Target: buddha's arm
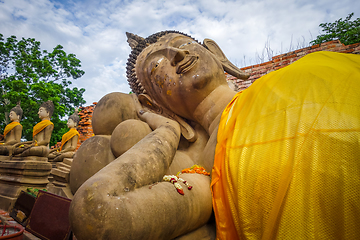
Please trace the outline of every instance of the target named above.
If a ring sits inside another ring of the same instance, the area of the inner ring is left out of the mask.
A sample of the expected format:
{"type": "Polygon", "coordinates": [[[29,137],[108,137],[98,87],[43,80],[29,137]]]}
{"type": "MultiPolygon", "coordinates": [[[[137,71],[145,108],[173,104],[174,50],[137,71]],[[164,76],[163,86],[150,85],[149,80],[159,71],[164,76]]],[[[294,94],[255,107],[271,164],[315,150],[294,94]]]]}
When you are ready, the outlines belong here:
{"type": "Polygon", "coordinates": [[[44,129],[41,131],[44,132],[43,137],[39,142],[38,135],[42,133],[41,132],[34,136],[34,140],[38,141],[37,142],[37,145],[40,146],[47,146],[49,144],[51,137],[54,125],[50,125],[48,126],[44,129]]]}
{"type": "Polygon", "coordinates": [[[22,127],[23,126],[19,125],[15,127],[14,126],[13,133],[13,138],[11,140],[7,141],[5,141],[5,144],[8,145],[13,145],[20,142],[21,140],[22,131],[22,127]]]}
{"type": "Polygon", "coordinates": [[[49,153],[52,153],[58,150],[60,148],[55,148],[51,149],[49,153]]]}
{"type": "Polygon", "coordinates": [[[33,141],[27,141],[23,142],[20,142],[13,145],[14,148],[19,147],[21,145],[28,146],[33,145],[36,143],[33,141]]]}
{"type": "Polygon", "coordinates": [[[180,126],[175,122],[146,112],[142,117],[151,127],[156,129],[118,158],[98,172],[81,186],[76,193],[70,207],[70,218],[73,231],[79,239],[170,239],[197,228],[208,221],[212,210],[211,204],[210,181],[209,177],[198,174],[185,174],[183,178],[194,184],[194,189],[190,191],[186,190],[184,196],[180,195],[170,182],[160,182],[170,164],[176,152],[180,137],[180,126]]]}
{"type": "Polygon", "coordinates": [[[66,142],[66,148],[64,148],[59,152],[62,153],[73,151],[76,149],[78,140],[78,135],[75,135],[75,136],[70,139],[70,140],[66,142]]]}

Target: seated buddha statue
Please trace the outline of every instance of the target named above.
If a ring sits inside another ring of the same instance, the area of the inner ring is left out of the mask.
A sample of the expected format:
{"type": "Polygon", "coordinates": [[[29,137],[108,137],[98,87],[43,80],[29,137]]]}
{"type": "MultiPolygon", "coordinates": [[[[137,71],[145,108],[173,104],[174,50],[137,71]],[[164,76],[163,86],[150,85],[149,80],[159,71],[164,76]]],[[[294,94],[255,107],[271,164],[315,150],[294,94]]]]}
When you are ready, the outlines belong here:
{"type": "Polygon", "coordinates": [[[245,80],[247,76],[230,63],[214,41],[207,39],[201,44],[189,36],[175,31],[164,31],[150,36],[145,39],[127,33],[132,50],[127,65],[127,74],[131,89],[137,95],[140,104],[138,114],[139,118],[150,126],[153,131],[82,184],[75,194],[70,207],[70,223],[75,236],[81,239],[291,239],[296,235],[300,239],[320,239],[360,238],[359,220],[360,198],[360,165],[358,160],[360,156],[360,80],[360,55],[325,52],[312,53],[284,68],[270,73],[259,79],[244,91],[237,93],[228,87],[224,71],[245,80]],[[177,176],[166,176],[170,167],[174,162],[182,163],[188,159],[203,167],[211,176],[197,172],[193,173],[185,171],[177,176]],[[196,137],[202,128],[206,133],[205,144],[192,153],[190,148],[201,138],[196,137]],[[185,182],[193,186],[180,194],[175,184],[186,186],[185,182]],[[213,212],[215,216],[216,235],[212,232],[213,212]]]}
{"type": "Polygon", "coordinates": [[[4,132],[4,141],[0,141],[0,155],[4,155],[8,156],[9,154],[12,150],[13,145],[19,143],[21,139],[22,133],[22,126],[20,123],[23,111],[20,106],[20,104],[18,104],[10,110],[9,116],[11,123],[10,123],[5,127],[4,132]]]}
{"type": "Polygon", "coordinates": [[[39,108],[38,115],[42,122],[37,123],[33,128],[33,140],[24,142],[18,143],[13,146],[13,153],[12,157],[25,157],[29,156],[46,157],[48,156],[50,150],[49,148],[49,144],[54,126],[50,119],[52,114],[54,110],[54,106],[52,101],[47,101],[42,103],[39,108]]]}
{"type": "Polygon", "coordinates": [[[79,121],[78,110],[76,109],[74,113],[75,114],[70,115],[67,122],[67,126],[70,130],[62,136],[61,144],[59,148],[57,148],[50,150],[50,152],[48,156],[49,162],[60,162],[65,158],[71,158],[74,156],[77,146],[79,138],[80,135],[76,129],[77,126],[79,121]]]}

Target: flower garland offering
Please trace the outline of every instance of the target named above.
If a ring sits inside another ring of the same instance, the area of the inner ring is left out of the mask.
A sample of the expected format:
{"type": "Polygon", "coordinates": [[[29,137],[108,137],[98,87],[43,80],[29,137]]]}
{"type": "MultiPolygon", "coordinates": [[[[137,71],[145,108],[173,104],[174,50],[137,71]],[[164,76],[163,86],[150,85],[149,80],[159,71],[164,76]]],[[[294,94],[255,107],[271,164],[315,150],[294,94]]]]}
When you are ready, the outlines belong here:
{"type": "MultiPolygon", "coordinates": [[[[198,165],[194,165],[190,168],[187,168],[182,170],[181,173],[195,173],[202,174],[208,176],[210,176],[210,173],[206,172],[205,168],[198,165]]],[[[179,176],[179,173],[178,174],[179,176]]]]}
{"type": "Polygon", "coordinates": [[[173,175],[165,175],[163,178],[163,180],[171,183],[174,184],[174,185],[176,189],[179,194],[184,195],[184,193],[183,189],[179,183],[177,182],[181,182],[187,186],[188,190],[191,190],[192,188],[192,186],[188,184],[185,180],[177,176],[173,175]]]}

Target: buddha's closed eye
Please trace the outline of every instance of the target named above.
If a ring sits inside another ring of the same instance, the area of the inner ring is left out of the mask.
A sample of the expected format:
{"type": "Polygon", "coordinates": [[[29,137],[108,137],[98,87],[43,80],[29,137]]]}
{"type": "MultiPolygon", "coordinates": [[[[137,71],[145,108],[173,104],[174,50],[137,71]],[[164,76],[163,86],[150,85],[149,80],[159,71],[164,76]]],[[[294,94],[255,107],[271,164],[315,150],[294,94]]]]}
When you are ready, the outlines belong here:
{"type": "Polygon", "coordinates": [[[162,58],[158,60],[153,67],[151,71],[151,74],[153,74],[153,73],[160,64],[163,59],[164,58],[162,58]]]}
{"type": "Polygon", "coordinates": [[[187,45],[194,43],[196,43],[196,41],[190,41],[192,42],[185,43],[179,46],[179,48],[181,48],[187,45]]]}

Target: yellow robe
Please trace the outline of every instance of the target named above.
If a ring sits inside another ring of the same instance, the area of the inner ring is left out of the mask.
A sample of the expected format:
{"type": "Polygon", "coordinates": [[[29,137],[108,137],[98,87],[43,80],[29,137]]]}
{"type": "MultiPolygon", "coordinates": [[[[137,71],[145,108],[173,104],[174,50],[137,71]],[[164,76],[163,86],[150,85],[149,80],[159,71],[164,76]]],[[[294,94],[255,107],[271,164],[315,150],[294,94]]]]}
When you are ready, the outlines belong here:
{"type": "Polygon", "coordinates": [[[4,132],[4,137],[14,128],[19,125],[22,125],[18,122],[12,122],[10,123],[5,127],[4,132]]]}
{"type": "Polygon", "coordinates": [[[217,227],[217,239],[360,239],[360,60],[360,55],[326,52],[311,53],[287,67],[263,76],[242,93],[238,93],[224,111],[220,123],[211,184],[213,195],[213,202],[217,227]]]}
{"type": "Polygon", "coordinates": [[[50,120],[44,120],[36,124],[33,128],[33,138],[36,135],[48,126],[50,125],[54,125],[53,124],[50,120]]]}
{"type": "Polygon", "coordinates": [[[80,135],[76,129],[75,128],[71,128],[68,132],[63,135],[62,138],[61,142],[60,151],[61,151],[65,143],[75,136],[76,135],[80,136],[80,135]]]}

